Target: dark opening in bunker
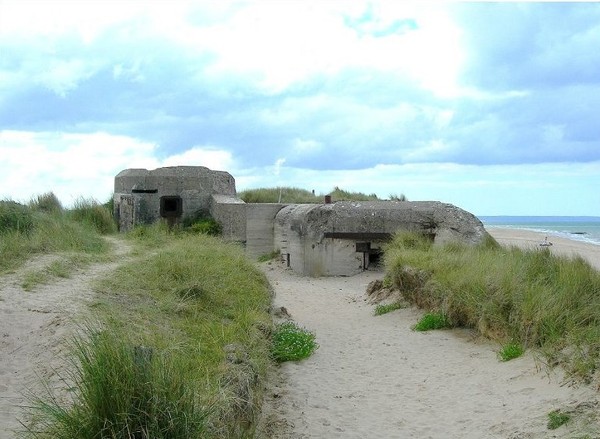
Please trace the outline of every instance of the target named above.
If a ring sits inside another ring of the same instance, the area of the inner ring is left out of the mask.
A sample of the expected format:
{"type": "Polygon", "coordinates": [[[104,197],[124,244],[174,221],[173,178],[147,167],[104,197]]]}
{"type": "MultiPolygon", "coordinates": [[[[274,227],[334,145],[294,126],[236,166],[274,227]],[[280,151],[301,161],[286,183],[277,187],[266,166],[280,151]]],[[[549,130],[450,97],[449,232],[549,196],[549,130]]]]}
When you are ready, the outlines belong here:
{"type": "Polygon", "coordinates": [[[166,218],[176,218],[181,216],[182,212],[182,202],[181,197],[177,196],[164,196],[160,198],[160,213],[161,217],[166,218]]]}
{"type": "Polygon", "coordinates": [[[368,255],[368,267],[374,268],[378,268],[382,262],[383,258],[383,251],[380,249],[371,249],[368,255]]]}

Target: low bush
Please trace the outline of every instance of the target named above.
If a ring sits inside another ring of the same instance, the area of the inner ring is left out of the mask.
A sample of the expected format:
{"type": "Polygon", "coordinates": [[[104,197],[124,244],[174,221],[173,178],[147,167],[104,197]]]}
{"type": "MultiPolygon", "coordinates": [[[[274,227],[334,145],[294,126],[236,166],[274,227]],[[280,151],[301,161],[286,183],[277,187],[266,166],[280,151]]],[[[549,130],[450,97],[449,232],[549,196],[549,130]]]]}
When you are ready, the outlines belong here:
{"type": "Polygon", "coordinates": [[[310,357],[314,351],[319,347],[315,340],[315,334],[305,329],[300,327],[294,322],[290,321],[278,324],[272,336],[272,343],[271,354],[273,359],[278,362],[295,361],[301,360],[310,357]]]}

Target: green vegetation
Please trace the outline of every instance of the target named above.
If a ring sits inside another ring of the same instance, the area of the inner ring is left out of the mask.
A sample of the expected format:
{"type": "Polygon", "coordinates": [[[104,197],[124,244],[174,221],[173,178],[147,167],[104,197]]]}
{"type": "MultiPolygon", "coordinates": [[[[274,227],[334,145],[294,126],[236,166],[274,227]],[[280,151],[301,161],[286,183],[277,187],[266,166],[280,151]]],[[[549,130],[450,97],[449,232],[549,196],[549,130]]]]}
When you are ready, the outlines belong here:
{"type": "Polygon", "coordinates": [[[262,384],[270,358],[271,319],[268,312],[271,299],[267,278],[247,259],[240,247],[209,236],[168,229],[164,224],[135,229],[128,237],[137,249],[137,258],[124,264],[97,284],[98,299],[92,306],[98,321],[85,328],[75,343],[75,359],[71,374],[65,381],[76,383],[71,402],[65,403],[53,394],[35,403],[37,423],[31,429],[33,438],[170,438],[211,438],[244,437],[249,434],[260,406],[262,384]]]}
{"type": "Polygon", "coordinates": [[[548,416],[549,420],[547,425],[548,429],[554,430],[567,423],[570,419],[570,415],[562,412],[560,410],[556,410],[549,413],[548,416]]]}
{"type": "Polygon", "coordinates": [[[73,208],[68,212],[68,216],[78,223],[86,224],[96,229],[101,234],[108,234],[116,232],[117,228],[112,212],[103,205],[92,199],[79,198],[75,203],[73,208]]]}
{"type": "Polygon", "coordinates": [[[451,327],[450,323],[447,318],[445,314],[441,313],[426,313],[413,328],[416,331],[425,331],[443,329],[451,327]]]}
{"type": "Polygon", "coordinates": [[[403,303],[399,302],[392,302],[394,303],[384,304],[380,304],[375,307],[374,314],[376,316],[382,315],[391,312],[395,310],[404,308],[405,306],[403,303]]]}
{"type": "Polygon", "coordinates": [[[189,232],[199,234],[214,236],[220,236],[222,233],[222,225],[212,218],[210,217],[201,217],[188,222],[184,222],[184,229],[189,232]]]}
{"type": "Polygon", "coordinates": [[[44,211],[50,213],[57,213],[63,210],[62,204],[53,192],[49,192],[37,196],[32,199],[29,204],[29,207],[34,210],[44,211]]]}
{"type": "Polygon", "coordinates": [[[278,362],[293,361],[298,361],[310,357],[314,351],[319,347],[315,340],[315,334],[305,329],[300,327],[294,322],[289,321],[279,324],[276,328],[272,337],[272,341],[271,354],[273,359],[278,362]]]}
{"type": "MultiPolygon", "coordinates": [[[[268,188],[252,189],[240,192],[239,197],[247,203],[307,203],[323,203],[325,194],[315,194],[311,191],[299,188],[281,187],[276,188],[268,188]]],[[[336,186],[329,194],[333,201],[360,201],[379,200],[376,194],[372,194],[368,195],[363,193],[346,191],[336,186]]],[[[399,201],[407,201],[404,195],[397,196],[391,194],[391,199],[399,201]]]]}
{"type": "Polygon", "coordinates": [[[271,252],[263,255],[262,255],[258,258],[258,262],[265,262],[273,260],[279,257],[280,257],[281,254],[279,250],[275,250],[271,252]]]}
{"type": "Polygon", "coordinates": [[[445,315],[452,326],[474,328],[482,334],[503,344],[513,342],[525,348],[535,347],[545,355],[549,365],[562,364],[573,377],[588,379],[600,364],[600,274],[581,258],[569,258],[554,255],[547,249],[525,251],[517,248],[502,248],[490,237],[481,245],[474,247],[456,244],[433,246],[431,241],[424,236],[402,233],[397,235],[387,248],[385,255],[387,274],[406,300],[427,310],[445,315]]]}
{"type": "Polygon", "coordinates": [[[75,363],[70,377],[76,385],[78,393],[71,405],[62,405],[54,398],[37,400],[38,411],[35,432],[31,431],[32,437],[60,439],[85,438],[185,438],[200,437],[209,408],[201,406],[180,373],[181,365],[176,364],[174,356],[164,352],[157,356],[152,349],[134,345],[125,333],[112,330],[99,330],[87,328],[83,337],[74,341],[75,363]]]}
{"type": "Polygon", "coordinates": [[[523,346],[519,343],[509,342],[502,347],[498,354],[501,361],[509,361],[513,359],[517,358],[523,355],[524,350],[523,346]]]}
{"type": "Polygon", "coordinates": [[[110,212],[91,201],[78,203],[73,210],[66,210],[59,208],[60,204],[54,195],[50,193],[39,196],[27,206],[8,200],[0,200],[0,273],[12,270],[24,263],[27,259],[36,254],[66,252],[75,252],[99,255],[107,251],[109,246],[100,234],[116,230],[110,212]]]}

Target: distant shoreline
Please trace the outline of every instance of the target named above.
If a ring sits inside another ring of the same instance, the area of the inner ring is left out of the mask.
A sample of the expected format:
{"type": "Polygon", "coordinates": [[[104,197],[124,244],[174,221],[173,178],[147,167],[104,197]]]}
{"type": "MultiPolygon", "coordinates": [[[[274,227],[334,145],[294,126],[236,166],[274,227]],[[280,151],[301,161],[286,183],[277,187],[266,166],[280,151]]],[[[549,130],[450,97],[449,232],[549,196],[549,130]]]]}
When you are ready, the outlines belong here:
{"type": "Polygon", "coordinates": [[[571,257],[576,256],[581,256],[586,260],[595,268],[600,270],[600,245],[595,243],[587,242],[547,233],[530,230],[507,227],[489,225],[485,228],[491,236],[500,244],[504,246],[516,246],[520,248],[529,249],[549,248],[552,252],[557,254],[571,257]],[[549,241],[553,246],[545,247],[539,246],[547,236],[549,241]]]}

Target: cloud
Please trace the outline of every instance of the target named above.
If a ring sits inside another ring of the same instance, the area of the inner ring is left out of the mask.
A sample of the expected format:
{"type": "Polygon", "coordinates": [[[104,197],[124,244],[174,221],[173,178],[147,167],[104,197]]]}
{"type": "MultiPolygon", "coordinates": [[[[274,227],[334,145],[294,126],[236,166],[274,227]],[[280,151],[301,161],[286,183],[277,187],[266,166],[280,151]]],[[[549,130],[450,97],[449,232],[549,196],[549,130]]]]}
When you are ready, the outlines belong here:
{"type": "Polygon", "coordinates": [[[155,167],[158,163],[153,156],[157,145],[140,142],[127,137],[110,135],[105,133],[79,134],[65,134],[50,132],[36,132],[0,131],[0,149],[2,156],[0,163],[0,171],[5,182],[0,191],[0,198],[8,198],[26,202],[31,196],[52,191],[65,203],[69,204],[79,196],[91,197],[104,201],[111,193],[115,176],[120,170],[131,167],[155,167]]]}

